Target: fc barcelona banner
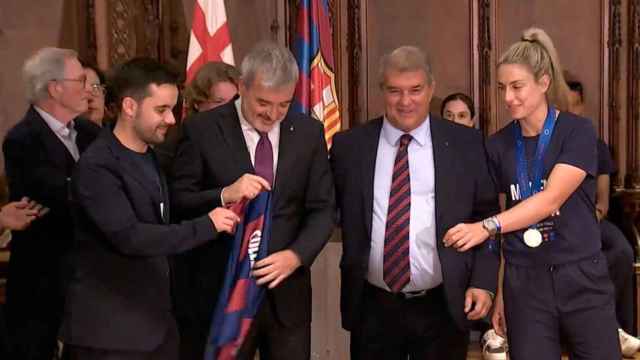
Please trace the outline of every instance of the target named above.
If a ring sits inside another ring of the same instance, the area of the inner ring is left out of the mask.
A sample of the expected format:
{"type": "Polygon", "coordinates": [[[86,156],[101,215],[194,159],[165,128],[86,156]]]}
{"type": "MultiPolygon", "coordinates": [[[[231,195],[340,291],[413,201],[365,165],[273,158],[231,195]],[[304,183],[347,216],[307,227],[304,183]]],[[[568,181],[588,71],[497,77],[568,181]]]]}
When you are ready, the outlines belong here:
{"type": "Polygon", "coordinates": [[[293,104],[294,110],[314,117],[324,124],[324,131],[327,144],[330,148],[333,135],[341,129],[341,123],[335,81],[332,34],[331,30],[327,0],[300,0],[298,8],[296,32],[294,47],[294,53],[300,69],[300,73],[293,104]]]}
{"type": "Polygon", "coordinates": [[[205,356],[205,360],[225,360],[234,359],[248,332],[265,293],[264,287],[257,285],[255,279],[250,275],[254,263],[267,256],[268,244],[271,231],[271,221],[270,212],[271,192],[263,192],[254,199],[240,203],[232,209],[240,216],[240,221],[236,229],[227,266],[224,284],[216,305],[210,330],[205,356]]]}

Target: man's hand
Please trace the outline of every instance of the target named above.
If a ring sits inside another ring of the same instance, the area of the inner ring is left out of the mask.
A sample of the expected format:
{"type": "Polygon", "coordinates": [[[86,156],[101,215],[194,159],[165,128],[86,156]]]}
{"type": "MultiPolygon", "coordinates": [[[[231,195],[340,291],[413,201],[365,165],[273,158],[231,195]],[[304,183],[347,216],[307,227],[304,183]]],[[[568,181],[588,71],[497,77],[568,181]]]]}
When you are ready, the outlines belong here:
{"type": "Polygon", "coordinates": [[[595,208],[596,212],[596,215],[598,222],[601,222],[604,218],[606,214],[606,212],[603,208],[598,206],[598,204],[597,203],[595,208]]]}
{"type": "Polygon", "coordinates": [[[230,234],[234,234],[235,226],[241,219],[232,211],[226,208],[218,207],[211,211],[210,211],[208,215],[215,227],[216,231],[221,232],[226,232],[230,234]]]}
{"type": "Polygon", "coordinates": [[[30,225],[32,221],[36,219],[42,206],[32,201],[25,197],[18,202],[12,202],[5,205],[0,211],[0,228],[6,228],[12,230],[24,230],[30,225]]]}
{"type": "Polygon", "coordinates": [[[467,315],[467,320],[478,320],[484,318],[488,313],[491,308],[492,304],[491,296],[489,292],[485,290],[471,287],[466,291],[465,298],[464,311],[467,315]]]}
{"type": "Polygon", "coordinates": [[[261,192],[265,190],[270,191],[271,188],[268,182],[262,177],[252,174],[246,173],[239,178],[232,184],[224,188],[222,196],[225,204],[235,203],[239,201],[243,198],[250,200],[256,197],[261,192]]]}
{"type": "Polygon", "coordinates": [[[466,251],[488,239],[489,235],[488,231],[483,227],[481,222],[478,222],[469,224],[461,223],[448,230],[444,237],[444,243],[446,247],[452,246],[459,251],[466,251]]]}
{"type": "Polygon", "coordinates": [[[291,250],[283,250],[272,254],[254,264],[252,275],[256,278],[257,285],[261,285],[268,284],[268,288],[272,289],[277,286],[297,269],[301,264],[300,259],[296,253],[291,250]]]}
{"type": "Polygon", "coordinates": [[[503,297],[501,292],[499,290],[495,300],[495,304],[491,321],[494,328],[497,334],[501,336],[506,338],[507,331],[507,327],[504,312],[504,306],[503,297]]]}

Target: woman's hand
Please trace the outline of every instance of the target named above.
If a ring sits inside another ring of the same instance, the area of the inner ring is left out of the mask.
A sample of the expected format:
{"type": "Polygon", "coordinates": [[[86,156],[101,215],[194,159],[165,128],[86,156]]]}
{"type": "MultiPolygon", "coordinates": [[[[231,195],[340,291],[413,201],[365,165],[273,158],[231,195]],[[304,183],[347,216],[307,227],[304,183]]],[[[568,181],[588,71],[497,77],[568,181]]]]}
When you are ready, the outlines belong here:
{"type": "Polygon", "coordinates": [[[461,223],[448,230],[444,237],[444,243],[446,247],[452,246],[459,251],[467,251],[473,247],[482,243],[489,238],[489,232],[483,227],[481,222],[478,222],[470,224],[461,223]]]}

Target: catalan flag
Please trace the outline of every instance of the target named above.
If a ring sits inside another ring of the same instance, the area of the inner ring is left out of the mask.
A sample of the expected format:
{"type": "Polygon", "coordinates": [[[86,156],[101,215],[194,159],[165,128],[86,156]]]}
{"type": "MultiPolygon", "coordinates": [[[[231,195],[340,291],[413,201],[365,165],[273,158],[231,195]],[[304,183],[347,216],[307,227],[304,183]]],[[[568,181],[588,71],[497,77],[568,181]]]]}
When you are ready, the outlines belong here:
{"type": "Polygon", "coordinates": [[[240,202],[233,209],[240,217],[240,221],[236,229],[227,266],[224,284],[217,301],[205,354],[205,360],[231,360],[236,359],[237,353],[248,333],[254,318],[265,295],[265,287],[256,285],[256,280],[250,275],[253,264],[267,256],[268,246],[271,230],[270,206],[271,198],[271,192],[263,192],[253,200],[240,202]]]}
{"type": "Polygon", "coordinates": [[[334,134],[340,130],[341,124],[339,108],[335,82],[332,35],[329,18],[329,10],[327,0],[299,0],[296,36],[294,44],[294,52],[300,69],[300,73],[293,105],[293,110],[308,114],[321,121],[324,125],[326,142],[329,148],[334,134]]]}

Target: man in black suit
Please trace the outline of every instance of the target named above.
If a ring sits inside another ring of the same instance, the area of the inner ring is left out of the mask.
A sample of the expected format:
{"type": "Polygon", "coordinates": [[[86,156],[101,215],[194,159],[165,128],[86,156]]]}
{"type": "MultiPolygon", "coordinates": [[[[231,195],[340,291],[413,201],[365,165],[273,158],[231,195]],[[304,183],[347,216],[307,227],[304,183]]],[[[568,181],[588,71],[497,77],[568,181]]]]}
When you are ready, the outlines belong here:
{"type": "Polygon", "coordinates": [[[475,131],[428,114],[429,106],[435,85],[426,54],[414,47],[400,47],[384,57],[381,66],[381,89],[384,95],[385,115],[334,137],[330,158],[336,186],[336,195],[342,229],[343,255],[341,262],[341,308],[343,327],[351,332],[351,359],[465,359],[468,340],[467,321],[484,317],[490,309],[497,282],[498,256],[485,248],[466,254],[444,247],[442,241],[445,231],[463,219],[482,219],[498,211],[498,201],[487,167],[481,135],[475,131]]]}
{"type": "Polygon", "coordinates": [[[56,339],[62,317],[67,277],[69,272],[68,254],[73,241],[72,222],[69,206],[69,180],[79,156],[98,134],[99,128],[88,121],[76,117],[87,110],[89,93],[86,84],[86,77],[74,51],[56,48],[43,48],[26,61],[23,68],[28,98],[31,105],[23,119],[8,132],[3,144],[6,170],[11,200],[15,201],[27,196],[48,208],[50,212],[23,231],[13,232],[7,288],[7,323],[13,348],[13,359],[52,359],[56,346],[56,339]]]}
{"type": "Polygon", "coordinates": [[[173,225],[169,224],[169,199],[165,179],[157,164],[151,145],[162,142],[169,127],[176,123],[171,109],[176,105],[178,90],[175,77],[153,59],[138,58],[121,65],[114,73],[109,82],[120,111],[113,131],[105,129],[80,160],[73,178],[72,187],[76,224],[75,228],[76,240],[72,253],[74,270],[69,286],[62,333],[69,359],[178,359],[178,334],[173,314],[170,293],[170,271],[167,255],[181,252],[216,238],[220,231],[230,232],[239,219],[231,210],[216,208],[193,220],[173,225]]]}
{"type": "MultiPolygon", "coordinates": [[[[210,205],[228,205],[244,198],[252,199],[262,191],[273,191],[272,216],[272,232],[269,244],[269,256],[255,264],[253,273],[259,285],[268,286],[268,290],[239,354],[238,359],[252,359],[257,346],[262,357],[268,359],[309,359],[310,353],[311,289],[309,268],[332,234],[334,223],[334,193],[322,123],[304,115],[288,112],[298,77],[298,67],[290,51],[282,46],[263,42],[253,48],[242,62],[239,98],[214,110],[197,114],[185,121],[183,138],[178,147],[172,187],[174,202],[182,217],[198,216],[210,205]]],[[[187,358],[198,358],[204,349],[213,310],[224,275],[230,239],[224,239],[195,249],[177,264],[186,268],[192,283],[185,287],[192,290],[180,301],[193,312],[184,314],[188,333],[195,341],[190,345],[195,354],[187,358]]]]}

